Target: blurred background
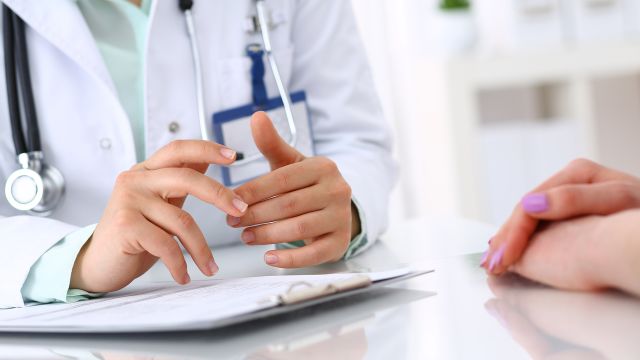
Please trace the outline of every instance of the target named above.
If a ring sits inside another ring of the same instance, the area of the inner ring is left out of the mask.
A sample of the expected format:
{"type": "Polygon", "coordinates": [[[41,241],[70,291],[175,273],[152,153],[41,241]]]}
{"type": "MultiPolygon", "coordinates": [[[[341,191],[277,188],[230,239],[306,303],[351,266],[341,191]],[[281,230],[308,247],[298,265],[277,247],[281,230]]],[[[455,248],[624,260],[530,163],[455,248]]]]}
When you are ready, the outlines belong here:
{"type": "Polygon", "coordinates": [[[395,152],[402,165],[398,185],[392,197],[391,225],[405,218],[447,215],[463,216],[498,224],[506,218],[523,194],[577,157],[585,157],[640,176],[640,0],[352,0],[381,101],[395,137],[395,152]]]}

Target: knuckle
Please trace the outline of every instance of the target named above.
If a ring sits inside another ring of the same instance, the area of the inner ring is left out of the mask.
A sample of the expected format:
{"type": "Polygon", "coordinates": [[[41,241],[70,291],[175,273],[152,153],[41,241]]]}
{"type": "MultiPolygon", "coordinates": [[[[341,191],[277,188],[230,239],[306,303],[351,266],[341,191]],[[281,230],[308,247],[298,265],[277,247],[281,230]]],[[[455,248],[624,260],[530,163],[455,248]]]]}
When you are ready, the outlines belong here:
{"type": "Polygon", "coordinates": [[[295,235],[301,240],[305,239],[309,233],[309,224],[304,221],[298,221],[295,226],[295,235]]]}
{"type": "Polygon", "coordinates": [[[125,171],[120,173],[117,177],[115,181],[115,187],[118,188],[124,188],[130,186],[135,180],[137,173],[134,171],[125,171]]]}
{"type": "Polygon", "coordinates": [[[189,228],[195,225],[195,221],[192,215],[187,212],[188,211],[180,210],[177,215],[177,220],[179,225],[183,228],[189,228]]]}
{"type": "Polygon", "coordinates": [[[556,197],[555,198],[557,204],[564,204],[570,206],[577,204],[579,197],[576,190],[570,187],[567,188],[560,189],[554,193],[551,191],[552,197],[556,197]]]}
{"type": "Polygon", "coordinates": [[[255,211],[253,210],[248,210],[246,214],[245,215],[246,219],[248,219],[251,225],[252,224],[257,224],[258,222],[258,217],[255,211]]]}
{"type": "Polygon", "coordinates": [[[242,199],[246,202],[252,203],[252,199],[258,198],[257,197],[257,190],[256,186],[252,183],[247,183],[236,189],[233,191],[242,199]]]}
{"type": "Polygon", "coordinates": [[[281,207],[281,211],[286,214],[294,213],[298,207],[298,199],[294,196],[289,196],[288,198],[284,199],[283,200],[281,207]]]}
{"type": "Polygon", "coordinates": [[[218,199],[222,199],[226,197],[228,189],[222,185],[216,182],[214,186],[213,184],[215,196],[218,199]]]}
{"type": "Polygon", "coordinates": [[[202,141],[200,140],[195,142],[196,151],[199,157],[204,158],[206,158],[208,154],[209,154],[213,153],[213,149],[214,145],[213,143],[206,141],[202,141]]]}
{"type": "Polygon", "coordinates": [[[598,166],[593,161],[583,158],[578,158],[573,160],[572,160],[567,167],[567,170],[578,172],[586,172],[584,173],[592,172],[598,166]]]}
{"type": "MultiPolygon", "coordinates": [[[[312,265],[320,264],[322,261],[320,252],[314,247],[308,247],[308,252],[306,258],[306,260],[307,264],[312,265]]],[[[302,267],[302,264],[298,265],[302,267]]]]}
{"type": "Polygon", "coordinates": [[[296,259],[298,258],[289,253],[289,251],[282,251],[278,253],[279,261],[279,266],[287,268],[291,268],[300,267],[300,262],[296,259]]]}
{"type": "Polygon", "coordinates": [[[612,189],[612,193],[614,193],[618,195],[624,207],[629,207],[637,205],[640,201],[640,197],[638,193],[638,186],[628,182],[618,182],[612,185],[615,187],[612,189]]]}
{"type": "Polygon", "coordinates": [[[184,140],[174,140],[165,145],[163,149],[163,150],[168,153],[179,153],[182,149],[184,144],[184,140]]]}
{"type": "Polygon", "coordinates": [[[342,199],[350,199],[352,195],[352,190],[350,186],[345,182],[343,181],[339,181],[341,182],[336,183],[329,192],[331,197],[337,200],[342,199]]]}
{"type": "Polygon", "coordinates": [[[283,172],[281,172],[276,175],[276,179],[277,185],[280,189],[287,189],[289,184],[291,180],[289,175],[283,172]]]}
{"type": "Polygon", "coordinates": [[[335,162],[326,157],[318,157],[317,159],[318,165],[317,165],[320,170],[324,173],[327,173],[332,174],[338,171],[338,168],[335,162]]]}
{"type": "Polygon", "coordinates": [[[191,168],[186,167],[182,168],[176,169],[177,173],[178,176],[186,180],[191,180],[198,176],[199,173],[195,170],[191,168]]]}

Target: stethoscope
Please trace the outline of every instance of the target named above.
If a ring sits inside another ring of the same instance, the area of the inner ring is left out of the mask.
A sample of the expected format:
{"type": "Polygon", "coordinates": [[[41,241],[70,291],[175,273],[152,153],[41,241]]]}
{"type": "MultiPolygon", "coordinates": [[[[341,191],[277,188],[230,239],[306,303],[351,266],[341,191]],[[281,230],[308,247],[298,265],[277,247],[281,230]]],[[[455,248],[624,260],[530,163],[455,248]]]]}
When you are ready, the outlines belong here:
{"type": "MultiPolygon", "coordinates": [[[[26,212],[33,215],[47,216],[61,203],[65,190],[65,181],[60,171],[45,162],[42,149],[30,74],[24,22],[7,6],[3,4],[3,39],[6,83],[10,120],[15,151],[20,168],[12,173],[7,179],[5,186],[5,195],[10,205],[17,210],[26,212]]],[[[290,133],[288,141],[289,145],[295,146],[298,137],[289,94],[282,80],[277,63],[273,54],[265,0],[255,0],[257,16],[254,22],[261,34],[264,48],[282,102],[290,133]]],[[[195,28],[192,14],[193,0],[178,0],[179,7],[184,15],[191,48],[194,69],[196,98],[202,140],[209,140],[206,119],[202,72],[195,28]]],[[[237,160],[232,166],[240,166],[263,159],[262,155],[258,153],[237,160]]]]}
{"type": "MultiPolygon", "coordinates": [[[[255,27],[261,33],[264,50],[282,102],[289,130],[289,138],[287,141],[290,146],[295,147],[297,140],[297,130],[293,114],[290,97],[287,89],[282,80],[277,62],[273,54],[270,33],[270,20],[267,14],[265,0],[255,0],[257,18],[256,16],[253,21],[255,27]]],[[[208,134],[206,122],[206,111],[205,111],[201,68],[199,52],[197,44],[197,38],[192,14],[193,0],[179,0],[179,5],[184,14],[190,41],[196,87],[196,95],[201,135],[203,140],[210,140],[208,134]]],[[[245,155],[243,159],[239,159],[230,166],[242,166],[263,159],[263,156],[259,153],[251,155],[245,155]]]]}

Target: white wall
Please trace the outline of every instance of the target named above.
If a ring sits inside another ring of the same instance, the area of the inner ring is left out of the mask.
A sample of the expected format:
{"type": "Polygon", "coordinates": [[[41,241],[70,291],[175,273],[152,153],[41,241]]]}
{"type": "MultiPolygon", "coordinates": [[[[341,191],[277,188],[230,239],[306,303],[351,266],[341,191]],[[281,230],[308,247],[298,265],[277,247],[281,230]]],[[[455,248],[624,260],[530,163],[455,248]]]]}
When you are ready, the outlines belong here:
{"type": "MultiPolygon", "coordinates": [[[[396,224],[403,219],[424,215],[470,215],[499,224],[526,189],[554,172],[573,156],[587,154],[606,164],[640,174],[640,142],[633,140],[640,136],[640,52],[640,29],[630,35],[616,30],[613,37],[594,36],[594,41],[575,37],[575,16],[562,16],[563,21],[570,18],[562,27],[567,33],[546,48],[533,38],[530,43],[488,41],[484,32],[478,30],[480,47],[458,57],[474,66],[492,68],[491,58],[499,57],[498,64],[525,64],[529,51],[548,65],[550,76],[543,70],[529,76],[525,69],[504,68],[505,73],[529,80],[486,92],[481,90],[471,98],[464,98],[466,89],[455,88],[450,74],[444,74],[449,56],[439,50],[449,45],[452,35],[439,20],[436,0],[352,0],[385,114],[394,129],[395,153],[401,165],[400,181],[392,196],[391,223],[396,224]],[[594,69],[606,69],[604,79],[577,71],[578,77],[559,80],[554,62],[570,58],[581,46],[590,49],[587,53],[599,55],[594,69]],[[468,137],[466,125],[454,124],[461,116],[451,115],[459,104],[461,112],[484,126],[468,137]],[[607,50],[611,47],[624,58],[628,53],[634,60],[611,59],[611,64],[620,63],[620,69],[607,65],[607,50]],[[574,142],[577,132],[591,134],[590,143],[574,142]],[[471,177],[479,177],[470,194],[468,182],[471,177]],[[505,126],[495,126],[495,118],[506,118],[505,126]],[[518,147],[521,157],[513,148],[524,143],[534,144],[527,148],[518,147]],[[544,105],[535,97],[551,95],[544,105]],[[455,143],[460,137],[476,144],[455,143]],[[440,64],[432,67],[422,65],[431,62],[440,64]],[[550,118],[570,121],[548,122],[550,118]],[[572,142],[562,141],[573,134],[572,142]],[[465,197],[474,197],[477,201],[466,201],[465,197]],[[554,109],[547,115],[549,105],[554,109]]],[[[493,15],[516,11],[524,3],[517,0],[476,0],[499,26],[516,26],[527,25],[525,20],[499,22],[493,15]]],[[[616,8],[630,9],[623,14],[630,30],[636,18],[640,24],[640,6],[638,0],[614,0],[616,8]]],[[[584,0],[547,0],[565,11],[575,8],[575,3],[590,4],[584,0]]],[[[599,17],[592,22],[602,24],[603,35],[608,31],[599,17]]],[[[615,18],[612,14],[596,13],[602,17],[615,18]]],[[[611,21],[612,26],[620,28],[619,22],[611,21]]],[[[517,33],[527,33],[520,26],[517,33]]],[[[470,71],[464,76],[477,76],[470,71]]],[[[483,20],[476,17],[476,25],[483,20]]]]}

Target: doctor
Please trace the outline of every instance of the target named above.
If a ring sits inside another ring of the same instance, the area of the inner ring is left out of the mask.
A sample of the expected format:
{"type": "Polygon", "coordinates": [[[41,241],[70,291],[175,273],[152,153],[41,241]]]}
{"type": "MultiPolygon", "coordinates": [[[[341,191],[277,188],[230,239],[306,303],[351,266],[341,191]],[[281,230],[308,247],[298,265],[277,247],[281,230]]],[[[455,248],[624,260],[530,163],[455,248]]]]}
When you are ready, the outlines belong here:
{"type": "MultiPolygon", "coordinates": [[[[65,191],[59,203],[46,217],[14,209],[7,200],[0,201],[0,307],[19,307],[28,302],[72,301],[126,286],[160,259],[180,285],[190,281],[180,244],[194,260],[201,272],[211,277],[218,269],[209,247],[242,242],[251,245],[276,244],[276,249],[265,252],[265,263],[284,268],[309,266],[351,257],[365,250],[385,228],[388,196],[394,180],[394,165],[390,156],[390,142],[348,0],[309,1],[269,0],[271,44],[286,89],[305,91],[314,155],[292,147],[263,112],[255,113],[243,136],[253,142],[270,167],[238,186],[225,186],[224,169],[246,155],[229,146],[201,139],[202,111],[208,120],[223,111],[252,103],[256,96],[252,83],[252,60],[247,57],[247,45],[259,42],[261,34],[251,29],[255,13],[255,0],[197,0],[191,10],[196,31],[202,77],[195,77],[192,50],[179,0],[2,0],[25,24],[28,64],[43,158],[65,178],[65,191]],[[194,84],[202,84],[202,100],[194,84]]],[[[18,169],[15,127],[11,127],[7,87],[0,86],[0,179],[5,180],[18,169]]],[[[275,77],[265,76],[265,90],[270,99],[279,95],[275,77]]],[[[28,124],[23,124],[27,146],[33,145],[28,124]]],[[[2,72],[0,83],[9,85],[8,72],[2,72]]],[[[207,121],[206,132],[216,132],[207,121]]]]}

